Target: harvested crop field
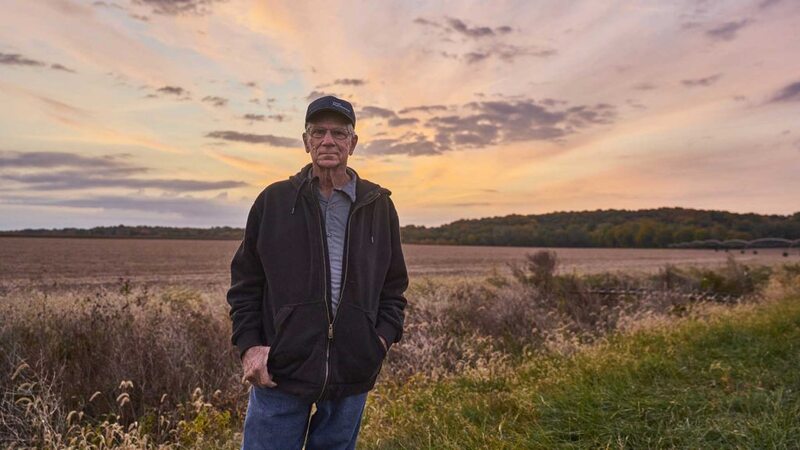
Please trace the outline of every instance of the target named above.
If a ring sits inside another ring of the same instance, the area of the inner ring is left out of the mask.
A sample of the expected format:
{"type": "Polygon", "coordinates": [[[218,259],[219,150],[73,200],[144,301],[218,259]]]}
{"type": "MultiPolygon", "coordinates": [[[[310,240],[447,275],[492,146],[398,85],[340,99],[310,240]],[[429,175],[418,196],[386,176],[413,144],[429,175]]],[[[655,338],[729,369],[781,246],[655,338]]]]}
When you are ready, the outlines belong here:
{"type": "MultiPolygon", "coordinates": [[[[213,240],[39,238],[2,237],[0,241],[0,286],[40,285],[87,286],[119,283],[120,277],[137,283],[168,285],[187,283],[196,286],[220,286],[228,283],[230,259],[238,246],[239,241],[213,240]]],[[[641,272],[652,273],[668,264],[713,267],[723,265],[729,252],[700,249],[620,249],[598,248],[554,248],[560,261],[559,272],[594,273],[609,271],[641,272]]],[[[503,273],[508,270],[507,263],[521,262],[539,248],[462,246],[404,245],[404,252],[411,277],[483,275],[495,268],[503,273]]],[[[782,256],[784,249],[758,249],[755,254],[752,249],[742,254],[738,249],[730,251],[740,263],[771,265],[800,260],[800,249],[792,249],[788,257],[782,256]]]]}

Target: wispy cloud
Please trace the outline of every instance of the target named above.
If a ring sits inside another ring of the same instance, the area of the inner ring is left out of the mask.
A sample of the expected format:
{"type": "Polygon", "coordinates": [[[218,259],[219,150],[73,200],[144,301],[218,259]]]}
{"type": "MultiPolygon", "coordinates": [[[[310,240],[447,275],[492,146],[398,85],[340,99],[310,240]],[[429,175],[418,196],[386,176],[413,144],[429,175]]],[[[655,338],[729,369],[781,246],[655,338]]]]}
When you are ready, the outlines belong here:
{"type": "Polygon", "coordinates": [[[681,80],[682,84],[687,87],[706,87],[710,86],[715,83],[721,78],[722,74],[716,74],[709,76],[700,78],[690,79],[685,79],[681,80]]]}
{"type": "Polygon", "coordinates": [[[267,144],[276,147],[301,147],[303,142],[297,139],[266,134],[259,134],[243,133],[235,131],[214,131],[206,134],[206,137],[211,138],[229,141],[240,142],[252,144],[267,144]]]}
{"type": "Polygon", "coordinates": [[[164,97],[165,96],[177,98],[181,100],[189,100],[191,97],[191,93],[187,90],[179,86],[168,85],[157,89],[154,93],[148,95],[147,97],[152,98],[164,97]]]}
{"type": "Polygon", "coordinates": [[[412,117],[401,117],[392,110],[375,106],[365,106],[359,111],[358,116],[363,119],[387,119],[387,125],[391,127],[397,127],[414,124],[419,122],[419,119],[412,117]]]}
{"type": "Polygon", "coordinates": [[[654,84],[649,82],[641,82],[634,85],[633,88],[640,91],[646,91],[655,90],[658,86],[654,84]]]}
{"type": "MultiPolygon", "coordinates": [[[[138,196],[124,195],[90,195],[77,198],[57,199],[47,196],[18,196],[0,197],[0,203],[12,204],[97,209],[113,211],[137,211],[181,217],[187,219],[199,219],[204,223],[208,222],[210,218],[215,222],[226,216],[237,217],[243,213],[240,205],[232,204],[223,197],[211,199],[186,196],[154,196],[142,195],[138,196]]],[[[222,219],[222,223],[231,223],[227,220],[222,219]]]]}
{"type": "Polygon", "coordinates": [[[242,119],[248,121],[253,122],[257,121],[259,122],[263,122],[267,120],[272,120],[276,122],[282,122],[288,119],[284,114],[273,114],[269,115],[249,113],[242,116],[242,119]]]}
{"type": "Polygon", "coordinates": [[[416,24],[443,30],[448,33],[453,32],[457,33],[468,38],[478,39],[488,37],[507,34],[513,30],[511,27],[506,25],[494,27],[479,25],[481,26],[471,26],[460,19],[452,17],[446,17],[441,20],[419,17],[413,21],[416,24]]]}
{"type": "Polygon", "coordinates": [[[50,68],[54,70],[58,70],[67,72],[72,73],[76,73],[76,71],[60,64],[55,63],[50,65],[50,68]]]}
{"type": "Polygon", "coordinates": [[[389,126],[394,127],[398,127],[407,125],[411,125],[419,122],[419,119],[412,117],[405,118],[397,117],[390,117],[387,122],[389,126]]]}
{"type": "Polygon", "coordinates": [[[186,95],[189,93],[184,88],[176,86],[165,86],[158,89],[157,88],[157,92],[172,95],[183,96],[181,95],[186,95]]]}
{"type": "Polygon", "coordinates": [[[495,57],[503,61],[511,63],[520,57],[532,56],[533,57],[544,58],[552,56],[558,53],[553,49],[548,49],[530,46],[526,47],[507,44],[494,44],[496,45],[465,53],[462,57],[466,62],[472,64],[480,62],[490,58],[495,57]]]}
{"type": "Polygon", "coordinates": [[[251,122],[256,121],[258,121],[263,122],[266,118],[267,117],[263,114],[257,114],[249,113],[242,116],[243,119],[251,122]]]}
{"type": "Polygon", "coordinates": [[[358,78],[340,78],[333,81],[334,82],[326,83],[317,86],[317,88],[326,88],[332,86],[363,86],[367,84],[367,80],[358,78]]]}
{"type": "Polygon", "coordinates": [[[387,155],[404,154],[410,156],[435,155],[441,153],[441,149],[434,143],[421,137],[416,139],[404,142],[398,139],[374,139],[363,146],[366,154],[374,156],[381,155],[387,155]]]}
{"type": "Polygon", "coordinates": [[[385,108],[374,106],[366,106],[361,108],[358,114],[358,117],[363,119],[378,118],[388,118],[396,116],[396,113],[393,111],[385,108]]]}
{"type": "Polygon", "coordinates": [[[20,174],[0,174],[0,178],[25,184],[25,190],[32,191],[75,190],[84,189],[109,188],[154,189],[173,192],[196,192],[217,190],[247,186],[247,183],[232,180],[210,181],[179,179],[166,179],[158,178],[150,179],[128,178],[119,178],[120,172],[127,173],[128,171],[116,171],[112,178],[110,174],[99,172],[88,175],[84,169],[78,170],[62,171],[54,173],[20,174]]]}
{"type": "Polygon", "coordinates": [[[493,28],[486,26],[478,26],[470,27],[463,21],[456,18],[449,17],[445,20],[451,29],[465,36],[472,38],[479,38],[489,36],[494,36],[498,34],[506,34],[512,31],[511,26],[502,26],[493,28]]]}
{"type": "Polygon", "coordinates": [[[761,9],[766,9],[771,7],[779,3],[783,0],[764,0],[758,5],[760,10],[761,9]]]}
{"type": "Polygon", "coordinates": [[[317,90],[313,90],[306,96],[306,100],[310,102],[318,98],[322,97],[326,95],[335,95],[333,94],[332,94],[317,90]]]}
{"type": "Polygon", "coordinates": [[[86,110],[82,108],[68,104],[52,98],[41,95],[36,95],[32,95],[39,100],[53,116],[64,122],[73,120],[77,118],[86,118],[90,117],[90,113],[86,110]]]}
{"type": "Polygon", "coordinates": [[[717,40],[730,41],[736,38],[739,31],[752,22],[748,19],[741,19],[743,20],[726,22],[720,25],[707,30],[705,33],[707,37],[717,40]]]}
{"type": "MultiPolygon", "coordinates": [[[[85,166],[101,169],[112,170],[122,168],[130,168],[129,164],[124,160],[132,155],[128,154],[109,155],[99,156],[87,156],[75,153],[63,152],[26,152],[4,151],[0,153],[0,167],[5,168],[50,168],[66,166],[77,167],[85,166]]],[[[140,172],[148,169],[139,168],[140,172]]]]}
{"type": "Polygon", "coordinates": [[[12,54],[0,53],[0,64],[7,65],[32,66],[45,66],[45,63],[25,57],[19,54],[12,54]]]}
{"type": "Polygon", "coordinates": [[[360,86],[364,85],[368,82],[363,79],[349,78],[338,79],[334,80],[333,85],[351,86],[360,86]]]}
{"type": "Polygon", "coordinates": [[[72,73],[76,73],[76,71],[58,63],[48,63],[26,57],[20,54],[12,53],[0,53],[0,65],[34,67],[49,67],[50,69],[72,73]]]}
{"type": "Polygon", "coordinates": [[[145,178],[132,178],[131,176],[153,171],[149,168],[128,163],[130,154],[94,156],[87,156],[66,152],[0,152],[0,179],[21,184],[26,191],[52,191],[79,190],[101,188],[154,189],[171,192],[194,192],[226,189],[247,186],[244,182],[230,180],[214,181],[183,179],[145,178]],[[12,169],[26,169],[21,171],[12,169]]]}
{"type": "Polygon", "coordinates": [[[785,86],[773,95],[770,101],[773,102],[779,102],[800,101],[800,81],[796,81],[785,86]]]}
{"type": "Polygon", "coordinates": [[[256,98],[252,98],[247,101],[250,103],[261,105],[263,104],[265,106],[269,109],[271,109],[273,104],[276,102],[276,98],[268,98],[262,99],[256,98]]]}
{"type": "Polygon", "coordinates": [[[418,106],[404,108],[398,111],[399,114],[406,114],[419,111],[426,113],[432,113],[438,111],[446,111],[448,108],[444,105],[422,105],[418,106]]]}
{"type": "Polygon", "coordinates": [[[144,5],[150,7],[153,13],[167,15],[179,15],[192,14],[199,15],[211,13],[211,8],[214,3],[218,3],[224,0],[133,0],[134,4],[144,5]]]}
{"type": "Polygon", "coordinates": [[[110,8],[119,9],[123,9],[121,6],[115,3],[108,1],[101,0],[97,0],[93,2],[92,1],[92,5],[98,7],[110,8]]]}
{"type": "Polygon", "coordinates": [[[228,101],[228,99],[222,97],[216,96],[204,96],[201,101],[209,103],[216,107],[223,107],[227,105],[228,101]]]}
{"type": "Polygon", "coordinates": [[[144,22],[150,22],[150,17],[145,14],[138,14],[133,12],[117,3],[109,2],[101,0],[97,0],[92,3],[92,6],[100,8],[113,9],[123,11],[127,13],[130,18],[144,22]]]}

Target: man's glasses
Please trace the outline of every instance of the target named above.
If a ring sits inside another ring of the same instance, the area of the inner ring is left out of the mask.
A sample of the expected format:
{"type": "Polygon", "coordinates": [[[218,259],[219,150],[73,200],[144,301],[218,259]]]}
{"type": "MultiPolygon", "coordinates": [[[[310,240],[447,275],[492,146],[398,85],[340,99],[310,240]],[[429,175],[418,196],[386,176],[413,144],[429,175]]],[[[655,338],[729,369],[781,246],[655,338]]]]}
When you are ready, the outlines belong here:
{"type": "Polygon", "coordinates": [[[329,129],[317,127],[313,127],[309,129],[308,134],[312,137],[316,139],[323,139],[326,135],[329,130],[332,136],[335,140],[342,141],[346,140],[350,135],[349,131],[344,128],[339,128],[329,129]]]}

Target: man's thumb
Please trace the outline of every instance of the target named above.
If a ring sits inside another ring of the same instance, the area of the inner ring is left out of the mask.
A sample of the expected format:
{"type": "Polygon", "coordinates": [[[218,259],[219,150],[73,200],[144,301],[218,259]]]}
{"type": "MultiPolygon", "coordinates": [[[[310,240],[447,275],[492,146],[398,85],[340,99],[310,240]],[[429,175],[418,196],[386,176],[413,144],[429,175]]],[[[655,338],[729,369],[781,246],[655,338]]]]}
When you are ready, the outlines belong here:
{"type": "Polygon", "coordinates": [[[270,387],[274,387],[278,385],[271,379],[271,377],[265,367],[264,369],[259,371],[259,382],[262,386],[263,385],[270,387]]]}

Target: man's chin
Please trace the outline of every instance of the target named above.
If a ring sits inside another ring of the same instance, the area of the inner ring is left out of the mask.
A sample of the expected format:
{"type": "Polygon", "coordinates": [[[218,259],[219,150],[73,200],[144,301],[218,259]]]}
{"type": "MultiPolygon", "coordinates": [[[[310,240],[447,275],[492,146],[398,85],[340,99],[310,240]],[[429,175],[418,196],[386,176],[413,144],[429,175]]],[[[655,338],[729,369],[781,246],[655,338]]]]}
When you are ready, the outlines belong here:
{"type": "Polygon", "coordinates": [[[321,168],[330,169],[338,167],[341,165],[341,161],[337,159],[321,159],[317,161],[317,165],[321,168]]]}

